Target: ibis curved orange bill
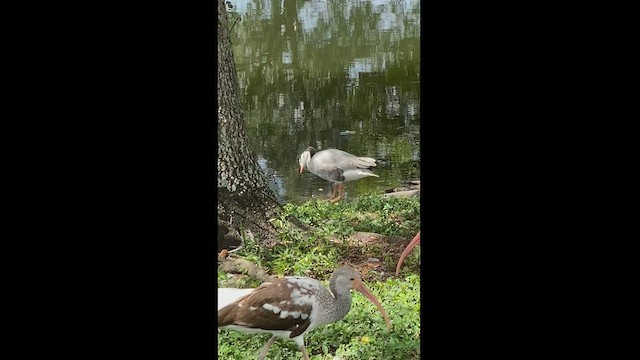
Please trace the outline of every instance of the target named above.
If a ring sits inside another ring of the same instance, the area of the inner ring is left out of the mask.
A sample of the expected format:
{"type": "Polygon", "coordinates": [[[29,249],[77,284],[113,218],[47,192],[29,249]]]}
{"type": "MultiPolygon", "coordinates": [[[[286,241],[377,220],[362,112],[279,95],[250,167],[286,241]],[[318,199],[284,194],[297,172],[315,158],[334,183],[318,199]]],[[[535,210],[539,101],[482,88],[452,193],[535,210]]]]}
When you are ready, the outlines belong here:
{"type": "Polygon", "coordinates": [[[396,276],[400,275],[399,274],[399,271],[402,265],[404,260],[407,256],[413,249],[416,245],[420,243],[420,232],[417,233],[417,234],[411,241],[407,246],[401,255],[396,268],[396,276]]]}
{"type": "Polygon", "coordinates": [[[360,292],[368,299],[375,304],[382,314],[386,323],[388,330],[391,331],[391,324],[388,315],[384,309],[381,304],[373,294],[369,290],[363,283],[360,278],[356,278],[353,282],[353,288],[360,292]]]}

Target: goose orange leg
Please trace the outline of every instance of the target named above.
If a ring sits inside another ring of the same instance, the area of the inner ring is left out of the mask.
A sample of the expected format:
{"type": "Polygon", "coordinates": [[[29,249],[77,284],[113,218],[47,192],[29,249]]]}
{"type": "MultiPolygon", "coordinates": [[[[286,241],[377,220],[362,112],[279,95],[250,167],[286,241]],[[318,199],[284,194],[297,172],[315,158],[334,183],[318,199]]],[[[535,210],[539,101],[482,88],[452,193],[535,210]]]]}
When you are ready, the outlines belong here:
{"type": "Polygon", "coordinates": [[[338,196],[329,201],[333,203],[334,203],[338,201],[343,197],[344,191],[344,185],[343,183],[339,183],[337,184],[338,192],[338,196]]]}
{"type": "Polygon", "coordinates": [[[332,187],[333,187],[333,190],[331,195],[329,199],[328,200],[328,201],[332,201],[336,196],[337,190],[336,192],[337,188],[338,183],[334,183],[332,187]]]}

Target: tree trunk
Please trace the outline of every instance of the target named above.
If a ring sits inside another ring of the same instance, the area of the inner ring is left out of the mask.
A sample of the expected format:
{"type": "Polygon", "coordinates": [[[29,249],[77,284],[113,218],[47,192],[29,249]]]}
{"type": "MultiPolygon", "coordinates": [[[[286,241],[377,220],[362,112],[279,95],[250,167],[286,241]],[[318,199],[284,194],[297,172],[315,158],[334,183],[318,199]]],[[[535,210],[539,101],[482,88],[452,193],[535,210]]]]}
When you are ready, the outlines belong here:
{"type": "Polygon", "coordinates": [[[230,38],[230,25],[227,17],[226,6],[224,0],[218,0],[218,26],[217,30],[218,48],[218,76],[217,89],[218,111],[218,147],[217,170],[218,208],[218,250],[239,244],[241,230],[249,230],[260,238],[262,245],[271,246],[277,242],[276,232],[269,220],[277,213],[279,206],[250,148],[244,126],[244,117],[239,98],[239,89],[230,38]]]}

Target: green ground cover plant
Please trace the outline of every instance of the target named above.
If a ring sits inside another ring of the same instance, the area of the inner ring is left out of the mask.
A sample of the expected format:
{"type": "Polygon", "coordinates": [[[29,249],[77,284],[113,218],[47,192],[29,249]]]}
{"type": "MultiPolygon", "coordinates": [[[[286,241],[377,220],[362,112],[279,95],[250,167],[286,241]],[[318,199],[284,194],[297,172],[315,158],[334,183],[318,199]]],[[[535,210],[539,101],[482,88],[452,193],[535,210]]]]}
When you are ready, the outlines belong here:
{"type": "MultiPolygon", "coordinates": [[[[382,244],[371,244],[355,247],[347,240],[357,232],[369,232],[404,239],[404,245],[420,230],[419,198],[385,198],[381,196],[368,196],[335,204],[314,200],[299,205],[287,204],[279,218],[273,219],[273,223],[279,230],[281,243],[270,249],[260,248],[258,239],[245,238],[243,249],[233,254],[253,263],[274,276],[307,276],[320,280],[327,286],[331,273],[341,265],[353,265],[356,259],[365,259],[359,265],[368,272],[362,272],[366,284],[374,295],[379,299],[389,316],[392,324],[392,332],[387,331],[383,318],[376,307],[359,293],[353,291],[353,302],[351,310],[345,318],[333,324],[320,327],[305,335],[305,342],[311,359],[420,359],[420,295],[419,250],[414,251],[406,260],[400,276],[396,277],[394,273],[399,254],[405,246],[382,244]],[[291,214],[316,230],[305,232],[292,228],[284,219],[291,214]],[[368,263],[366,259],[377,258],[381,263],[368,263]],[[384,249],[394,248],[394,254],[384,249]]],[[[218,333],[218,358],[232,360],[255,359],[271,334],[249,335],[230,330],[220,329],[218,333]]],[[[278,339],[270,349],[267,359],[302,359],[302,354],[293,342],[278,339]]],[[[231,287],[252,288],[258,286],[262,281],[246,276],[239,276],[218,270],[218,287],[231,287]]]]}

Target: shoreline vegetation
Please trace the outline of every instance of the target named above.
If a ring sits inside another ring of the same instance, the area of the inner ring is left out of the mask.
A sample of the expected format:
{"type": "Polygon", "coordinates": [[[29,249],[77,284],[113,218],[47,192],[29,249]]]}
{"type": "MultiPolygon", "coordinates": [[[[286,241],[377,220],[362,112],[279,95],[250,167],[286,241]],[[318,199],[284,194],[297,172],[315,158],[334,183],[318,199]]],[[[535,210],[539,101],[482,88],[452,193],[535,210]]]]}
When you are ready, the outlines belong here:
{"type": "MultiPolygon", "coordinates": [[[[272,278],[286,276],[305,276],[320,280],[326,285],[332,272],[340,266],[349,266],[360,272],[366,284],[382,304],[391,319],[393,330],[389,332],[374,305],[358,293],[354,293],[352,309],[342,321],[313,330],[304,337],[311,359],[350,359],[373,358],[415,359],[420,357],[420,282],[419,251],[413,251],[405,261],[399,277],[395,277],[395,267],[402,251],[420,228],[419,182],[412,188],[402,188],[379,195],[365,196],[334,204],[321,200],[311,200],[301,204],[286,204],[278,217],[271,220],[279,233],[280,241],[271,248],[260,247],[258,239],[245,236],[241,247],[218,257],[218,287],[253,288],[272,278]],[[302,231],[291,226],[287,219],[293,216],[308,226],[310,230],[302,231]],[[394,193],[405,192],[400,196],[388,196],[394,193]]],[[[218,357],[232,360],[256,357],[270,334],[248,335],[226,330],[218,330],[218,357]]],[[[301,354],[294,343],[278,339],[270,351],[269,358],[300,360],[301,354]]]]}

